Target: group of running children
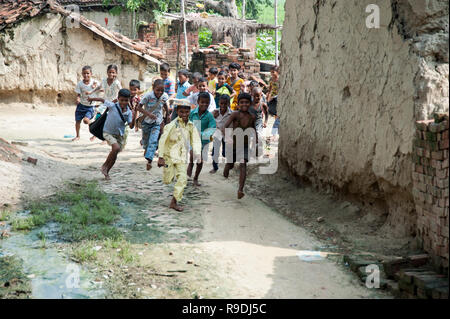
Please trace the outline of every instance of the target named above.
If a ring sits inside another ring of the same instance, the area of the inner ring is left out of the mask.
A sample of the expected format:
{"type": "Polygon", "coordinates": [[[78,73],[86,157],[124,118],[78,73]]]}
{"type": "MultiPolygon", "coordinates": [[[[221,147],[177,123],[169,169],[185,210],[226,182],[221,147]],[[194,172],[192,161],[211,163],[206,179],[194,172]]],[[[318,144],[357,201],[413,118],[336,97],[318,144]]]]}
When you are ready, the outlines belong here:
{"type": "MultiPolygon", "coordinates": [[[[213,168],[209,173],[216,173],[218,169],[218,157],[222,148],[222,156],[228,158],[222,174],[227,178],[236,161],[240,163],[240,176],[237,197],[242,199],[246,175],[246,164],[249,160],[248,137],[242,150],[236,147],[236,140],[225,140],[225,128],[255,129],[256,144],[268,122],[269,105],[277,104],[279,68],[275,65],[271,71],[271,79],[268,85],[256,77],[246,80],[240,71],[241,67],[238,63],[231,63],[228,67],[210,68],[207,77],[197,72],[192,74],[186,70],[179,70],[177,83],[170,79],[170,68],[168,64],[160,65],[160,77],[153,81],[152,89],[142,94],[139,80],[130,80],[129,89],[123,89],[118,78],[118,67],[110,64],[107,68],[107,77],[100,82],[92,79],[92,69],[89,65],[82,68],[82,80],[76,85],[77,105],[75,116],[76,137],[72,141],[80,140],[80,123],[90,124],[104,112],[108,112],[103,129],[103,139],[111,146],[111,150],[100,170],[106,179],[110,179],[109,173],[117,158],[118,153],[124,149],[129,129],[142,130],[141,144],[144,150],[144,156],[147,161],[146,169],[150,171],[156,151],[158,150],[158,167],[163,167],[163,182],[169,184],[176,178],[173,196],[169,207],[181,212],[183,208],[179,204],[187,183],[187,176],[191,177],[195,161],[196,165],[193,181],[194,186],[200,186],[198,180],[211,140],[213,144],[213,168]],[[225,154],[226,143],[233,143],[232,154],[225,154]],[[104,93],[103,97],[97,97],[100,92],[104,93]],[[267,97],[263,92],[263,88],[267,90],[267,97]]],[[[276,134],[280,118],[276,118],[272,132],[276,134]]],[[[95,136],[91,136],[91,141],[95,140],[95,136]]]]}

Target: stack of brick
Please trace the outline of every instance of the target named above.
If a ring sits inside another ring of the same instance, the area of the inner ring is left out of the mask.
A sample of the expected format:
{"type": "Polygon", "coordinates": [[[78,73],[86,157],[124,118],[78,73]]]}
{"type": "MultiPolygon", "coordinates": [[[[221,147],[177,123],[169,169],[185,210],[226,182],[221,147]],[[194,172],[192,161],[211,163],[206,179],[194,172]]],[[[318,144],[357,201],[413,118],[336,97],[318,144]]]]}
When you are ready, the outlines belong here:
{"type": "MultiPolygon", "coordinates": [[[[165,60],[173,67],[176,65],[178,52],[177,48],[178,44],[178,36],[176,24],[174,23],[168,27],[168,35],[163,38],[157,38],[157,27],[156,23],[152,23],[147,26],[140,27],[138,36],[140,40],[149,43],[153,47],[160,48],[165,60]]],[[[198,32],[188,32],[188,48],[190,55],[198,46],[198,32]]],[[[180,45],[179,52],[180,64],[185,66],[185,43],[183,35],[181,35],[180,45]]]]}
{"type": "Polygon", "coordinates": [[[449,249],[449,218],[448,214],[449,210],[449,120],[448,115],[436,115],[434,120],[416,122],[416,138],[414,144],[413,194],[417,213],[417,232],[418,238],[423,249],[429,253],[434,259],[434,263],[444,273],[448,273],[449,249]]]}
{"type": "Polygon", "coordinates": [[[228,46],[229,48],[227,53],[221,53],[219,45],[213,45],[206,49],[201,49],[193,55],[192,59],[193,61],[193,65],[203,65],[202,71],[198,69],[194,71],[206,73],[209,68],[214,67],[220,68],[223,64],[227,66],[231,63],[235,62],[241,65],[241,70],[246,76],[253,75],[259,75],[260,69],[260,63],[254,59],[254,55],[250,49],[240,48],[235,48],[229,45],[228,46]]]}

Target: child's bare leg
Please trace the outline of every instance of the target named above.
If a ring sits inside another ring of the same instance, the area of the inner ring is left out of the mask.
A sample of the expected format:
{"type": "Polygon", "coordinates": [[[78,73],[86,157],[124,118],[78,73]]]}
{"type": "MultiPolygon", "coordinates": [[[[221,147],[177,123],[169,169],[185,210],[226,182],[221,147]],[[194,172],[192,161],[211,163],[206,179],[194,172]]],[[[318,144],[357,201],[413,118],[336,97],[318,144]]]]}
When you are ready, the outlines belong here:
{"type": "Polygon", "coordinates": [[[104,175],[105,175],[105,179],[109,180],[110,179],[109,174],[110,169],[112,168],[115,163],[117,156],[120,151],[120,147],[118,143],[114,144],[113,143],[111,151],[108,156],[105,162],[102,166],[101,170],[104,175]]]}
{"type": "Polygon", "coordinates": [[[223,175],[226,179],[227,178],[229,177],[229,173],[230,169],[232,169],[234,165],[234,163],[226,163],[225,167],[224,168],[223,175]]]}
{"type": "Polygon", "coordinates": [[[83,118],[83,123],[87,125],[90,123],[90,119],[86,117],[83,118]]]}
{"type": "Polygon", "coordinates": [[[203,166],[203,162],[199,163],[198,163],[196,167],[196,170],[193,182],[194,186],[201,186],[201,184],[199,184],[198,179],[199,176],[203,166]]]}
{"type": "Polygon", "coordinates": [[[81,121],[76,121],[75,126],[76,133],[76,137],[72,139],[72,141],[76,141],[80,139],[80,129],[81,121]]]}
{"type": "Polygon", "coordinates": [[[192,176],[193,166],[194,166],[193,159],[193,152],[191,149],[190,154],[190,161],[188,165],[187,172],[187,176],[190,177],[192,176]]]}
{"type": "Polygon", "coordinates": [[[239,167],[240,169],[239,187],[238,192],[238,199],[241,199],[245,195],[243,191],[245,183],[246,177],[246,171],[247,167],[246,163],[240,163],[239,167]]]}
{"type": "Polygon", "coordinates": [[[169,208],[171,208],[177,211],[181,212],[185,209],[181,206],[179,206],[175,198],[176,197],[172,197],[172,200],[169,206],[169,208]]]}

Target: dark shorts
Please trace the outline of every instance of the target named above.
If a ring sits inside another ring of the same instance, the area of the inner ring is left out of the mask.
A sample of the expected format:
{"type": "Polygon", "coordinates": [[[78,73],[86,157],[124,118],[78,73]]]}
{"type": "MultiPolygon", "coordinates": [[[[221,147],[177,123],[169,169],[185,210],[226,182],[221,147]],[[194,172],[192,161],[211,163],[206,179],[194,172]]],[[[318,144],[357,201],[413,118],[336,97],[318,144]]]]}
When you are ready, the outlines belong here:
{"type": "Polygon", "coordinates": [[[78,104],[75,113],[75,120],[78,121],[82,121],[85,117],[89,119],[92,119],[94,115],[95,111],[94,112],[94,107],[90,106],[86,106],[81,104],[78,104]]]}

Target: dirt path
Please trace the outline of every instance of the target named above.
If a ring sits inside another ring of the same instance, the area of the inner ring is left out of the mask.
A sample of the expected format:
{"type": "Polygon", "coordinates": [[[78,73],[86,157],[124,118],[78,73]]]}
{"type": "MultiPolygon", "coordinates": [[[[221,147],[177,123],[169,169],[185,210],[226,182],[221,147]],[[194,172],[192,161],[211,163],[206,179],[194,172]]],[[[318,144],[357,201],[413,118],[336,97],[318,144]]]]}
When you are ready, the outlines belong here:
{"type": "Polygon", "coordinates": [[[213,176],[208,173],[210,165],[206,164],[200,178],[204,185],[198,190],[189,185],[186,191],[186,212],[180,215],[166,208],[170,200],[172,186],[167,187],[161,183],[162,169],[154,169],[149,173],[145,171],[145,164],[139,144],[140,133],[130,133],[126,150],[120,154],[117,162],[111,173],[112,182],[103,181],[99,169],[109,151],[108,146],[95,142],[90,142],[87,127],[82,127],[82,140],[73,144],[65,135],[73,135],[73,109],[40,108],[34,109],[16,105],[0,106],[0,136],[8,141],[18,141],[26,144],[18,146],[26,155],[38,158],[38,165],[0,162],[0,192],[1,204],[19,205],[22,199],[36,198],[53,192],[65,181],[75,179],[98,180],[103,190],[110,194],[130,196],[149,204],[143,211],[143,222],[131,224],[136,230],[136,240],[132,243],[142,251],[140,259],[166,267],[173,264],[186,266],[186,259],[194,259],[201,267],[191,271],[184,278],[186,285],[199,288],[222,286],[220,291],[208,296],[243,298],[383,298],[388,296],[378,291],[369,290],[362,286],[357,278],[337,262],[339,255],[314,261],[304,261],[297,255],[302,251],[319,250],[322,244],[311,236],[302,228],[296,226],[263,203],[249,194],[240,201],[236,200],[237,180],[232,176],[226,181],[219,173],[213,176]],[[154,235],[143,228],[147,222],[158,227],[159,235],[154,235]],[[142,244],[155,242],[160,245],[149,248],[142,244]],[[206,278],[204,283],[198,279],[202,276],[206,278]]]}

